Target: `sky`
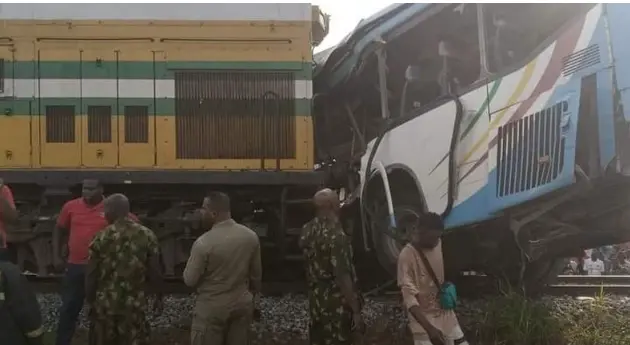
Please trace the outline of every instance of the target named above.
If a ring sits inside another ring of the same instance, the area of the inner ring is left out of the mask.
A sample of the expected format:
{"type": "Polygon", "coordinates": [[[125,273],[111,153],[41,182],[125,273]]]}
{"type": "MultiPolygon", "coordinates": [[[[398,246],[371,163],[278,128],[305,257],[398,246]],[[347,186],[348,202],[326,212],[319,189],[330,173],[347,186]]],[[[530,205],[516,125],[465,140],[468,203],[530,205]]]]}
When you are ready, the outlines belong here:
{"type": "Polygon", "coordinates": [[[329,33],[323,42],[314,50],[317,52],[324,50],[336,44],[355,28],[357,24],[361,19],[366,18],[384,8],[395,2],[376,0],[324,0],[322,1],[313,1],[312,4],[320,6],[321,10],[331,16],[329,33]]]}

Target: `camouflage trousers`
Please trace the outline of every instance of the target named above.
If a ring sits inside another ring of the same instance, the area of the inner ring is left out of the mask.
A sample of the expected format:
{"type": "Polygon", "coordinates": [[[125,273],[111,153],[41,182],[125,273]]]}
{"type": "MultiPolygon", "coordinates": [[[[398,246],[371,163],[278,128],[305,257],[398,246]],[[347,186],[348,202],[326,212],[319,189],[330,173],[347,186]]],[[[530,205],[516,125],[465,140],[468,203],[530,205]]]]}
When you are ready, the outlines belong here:
{"type": "Polygon", "coordinates": [[[309,312],[310,316],[309,337],[311,345],[350,345],[353,343],[352,324],[352,314],[350,309],[344,305],[342,296],[340,291],[336,291],[336,289],[323,286],[318,286],[310,288],[309,299],[309,312]]]}
{"type": "Polygon", "coordinates": [[[89,344],[92,345],[150,345],[150,340],[149,325],[145,317],[144,313],[132,313],[122,316],[100,316],[94,315],[90,317],[89,344]]]}

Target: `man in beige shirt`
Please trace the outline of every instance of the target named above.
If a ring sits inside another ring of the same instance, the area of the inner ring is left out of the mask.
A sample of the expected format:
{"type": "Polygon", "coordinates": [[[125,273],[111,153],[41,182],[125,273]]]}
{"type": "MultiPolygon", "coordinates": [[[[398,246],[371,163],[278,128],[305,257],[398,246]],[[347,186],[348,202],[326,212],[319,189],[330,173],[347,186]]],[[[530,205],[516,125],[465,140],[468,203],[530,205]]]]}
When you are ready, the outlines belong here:
{"type": "Polygon", "coordinates": [[[433,212],[421,216],[411,231],[411,242],[402,249],[398,259],[398,284],[402,292],[404,307],[407,312],[409,321],[409,327],[413,335],[414,345],[468,345],[455,314],[453,310],[445,310],[441,307],[438,299],[439,287],[435,284],[431,274],[424,265],[420,252],[424,253],[435,274],[436,278],[440,283],[444,283],[444,272],[442,250],[440,237],[444,227],[441,217],[433,212]]]}
{"type": "Polygon", "coordinates": [[[197,239],[192,247],[190,256],[183,274],[184,281],[188,286],[196,288],[198,295],[195,302],[191,331],[191,345],[245,345],[249,343],[249,330],[253,317],[254,301],[260,290],[262,276],[260,244],[257,234],[250,229],[237,223],[231,218],[229,197],[223,193],[212,193],[204,199],[202,211],[202,225],[211,229],[197,239]]]}

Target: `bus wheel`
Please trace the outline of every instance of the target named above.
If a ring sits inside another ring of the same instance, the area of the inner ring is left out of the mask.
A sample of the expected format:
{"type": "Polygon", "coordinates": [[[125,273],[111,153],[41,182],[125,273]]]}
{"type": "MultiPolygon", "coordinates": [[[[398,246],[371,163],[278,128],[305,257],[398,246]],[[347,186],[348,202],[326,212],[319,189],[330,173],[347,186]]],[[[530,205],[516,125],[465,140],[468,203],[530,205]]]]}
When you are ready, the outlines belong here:
{"type": "Polygon", "coordinates": [[[397,227],[394,229],[390,229],[389,222],[389,216],[386,202],[380,202],[375,213],[376,218],[372,223],[371,231],[373,244],[379,261],[381,265],[392,277],[396,277],[397,261],[401,250],[408,241],[408,234],[411,227],[420,216],[422,208],[416,203],[405,200],[398,200],[394,199],[394,213],[396,220],[397,227]]]}

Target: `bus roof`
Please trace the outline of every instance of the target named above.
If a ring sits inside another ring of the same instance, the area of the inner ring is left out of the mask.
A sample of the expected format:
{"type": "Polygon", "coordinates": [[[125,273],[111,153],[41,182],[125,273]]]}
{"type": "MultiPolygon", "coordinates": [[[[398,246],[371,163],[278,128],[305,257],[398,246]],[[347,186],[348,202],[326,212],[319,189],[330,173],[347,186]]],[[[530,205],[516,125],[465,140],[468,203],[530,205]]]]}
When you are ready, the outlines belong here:
{"type": "Polygon", "coordinates": [[[393,31],[409,21],[413,17],[429,8],[433,4],[427,3],[404,3],[400,4],[394,4],[389,6],[366,19],[360,21],[355,29],[336,45],[315,55],[314,60],[316,67],[315,66],[314,78],[325,75],[327,80],[324,83],[329,87],[333,87],[350,77],[355,72],[361,57],[368,53],[372,42],[376,39],[387,36],[393,31]]]}

